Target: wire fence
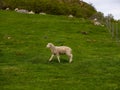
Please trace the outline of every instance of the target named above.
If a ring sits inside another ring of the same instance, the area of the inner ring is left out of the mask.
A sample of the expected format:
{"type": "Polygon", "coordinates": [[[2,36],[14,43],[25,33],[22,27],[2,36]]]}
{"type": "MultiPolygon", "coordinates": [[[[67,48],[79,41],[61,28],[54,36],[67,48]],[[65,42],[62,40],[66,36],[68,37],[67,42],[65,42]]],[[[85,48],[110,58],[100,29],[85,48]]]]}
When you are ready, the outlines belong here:
{"type": "Polygon", "coordinates": [[[119,22],[115,22],[108,19],[107,21],[106,19],[106,25],[108,29],[110,34],[111,34],[111,38],[117,42],[119,43],[120,41],[120,23],[119,22]]]}

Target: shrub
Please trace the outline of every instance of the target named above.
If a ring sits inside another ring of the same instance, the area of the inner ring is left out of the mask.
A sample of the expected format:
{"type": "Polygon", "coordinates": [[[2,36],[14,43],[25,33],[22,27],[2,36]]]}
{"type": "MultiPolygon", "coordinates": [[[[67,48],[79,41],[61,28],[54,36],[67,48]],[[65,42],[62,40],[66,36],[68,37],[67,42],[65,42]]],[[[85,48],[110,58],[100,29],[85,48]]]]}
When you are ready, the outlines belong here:
{"type": "Polygon", "coordinates": [[[4,8],[9,7],[11,9],[20,8],[30,10],[32,10],[37,13],[41,12],[45,12],[50,14],[61,15],[67,15],[72,14],[77,17],[81,17],[86,18],[92,16],[95,12],[96,14],[96,10],[90,5],[84,2],[78,0],[1,0],[0,4],[2,4],[2,7],[0,8],[4,8]],[[82,2],[82,4],[80,3],[82,2]]]}

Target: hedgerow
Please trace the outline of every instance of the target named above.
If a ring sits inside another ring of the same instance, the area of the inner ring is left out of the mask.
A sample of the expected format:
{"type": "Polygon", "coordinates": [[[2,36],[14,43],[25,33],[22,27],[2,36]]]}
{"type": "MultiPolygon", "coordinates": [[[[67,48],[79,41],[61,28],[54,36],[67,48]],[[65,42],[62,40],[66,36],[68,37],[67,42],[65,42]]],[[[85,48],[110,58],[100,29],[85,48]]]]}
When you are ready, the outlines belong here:
{"type": "Polygon", "coordinates": [[[9,8],[12,10],[16,8],[31,10],[32,10],[37,13],[42,12],[49,13],[47,14],[63,15],[67,15],[71,14],[77,17],[80,17],[87,18],[91,16],[95,13],[96,13],[96,11],[94,7],[82,1],[76,0],[1,0],[0,4],[2,9],[9,8]]]}

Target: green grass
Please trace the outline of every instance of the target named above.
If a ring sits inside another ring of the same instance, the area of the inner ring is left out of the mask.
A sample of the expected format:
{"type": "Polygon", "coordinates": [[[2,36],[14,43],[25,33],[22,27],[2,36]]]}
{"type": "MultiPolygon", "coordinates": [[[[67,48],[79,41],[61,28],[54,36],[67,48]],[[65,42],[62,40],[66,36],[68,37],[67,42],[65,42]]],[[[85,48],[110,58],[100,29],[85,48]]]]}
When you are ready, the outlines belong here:
{"type": "Polygon", "coordinates": [[[108,31],[105,27],[95,26],[91,24],[89,20],[87,20],[80,18],[69,18],[65,16],[61,16],[45,15],[46,16],[38,15],[34,15],[20,14],[15,12],[9,11],[0,11],[0,90],[119,90],[120,88],[120,49],[119,45],[112,41],[111,37],[108,32],[108,31]],[[51,62],[49,64],[48,60],[51,54],[49,49],[46,48],[46,43],[51,42],[57,45],[65,45],[70,46],[73,50],[73,63],[69,64],[66,56],[61,56],[61,63],[59,64],[56,58],[51,62]],[[87,32],[87,35],[80,33],[84,31],[87,32]]]}

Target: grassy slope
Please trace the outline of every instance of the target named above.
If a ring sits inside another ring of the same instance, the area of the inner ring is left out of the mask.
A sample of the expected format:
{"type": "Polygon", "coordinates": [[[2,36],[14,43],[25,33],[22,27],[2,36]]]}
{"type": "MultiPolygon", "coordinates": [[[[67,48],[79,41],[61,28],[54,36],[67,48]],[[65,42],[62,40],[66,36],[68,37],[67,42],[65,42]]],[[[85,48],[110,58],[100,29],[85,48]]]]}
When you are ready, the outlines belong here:
{"type": "Polygon", "coordinates": [[[48,15],[44,16],[40,15],[31,15],[21,14],[9,11],[0,11],[0,89],[3,90],[103,90],[120,90],[120,50],[119,46],[115,43],[111,41],[110,36],[105,28],[92,25],[89,21],[83,19],[73,18],[73,19],[63,16],[54,16],[48,15]],[[55,57],[51,63],[47,62],[50,56],[50,50],[46,49],[46,45],[48,42],[52,42],[56,45],[68,45],[73,49],[74,61],[73,63],[69,64],[66,56],[61,56],[61,61],[60,65],[55,57]],[[81,34],[81,31],[85,31],[89,33],[87,35],[81,34]]]}

